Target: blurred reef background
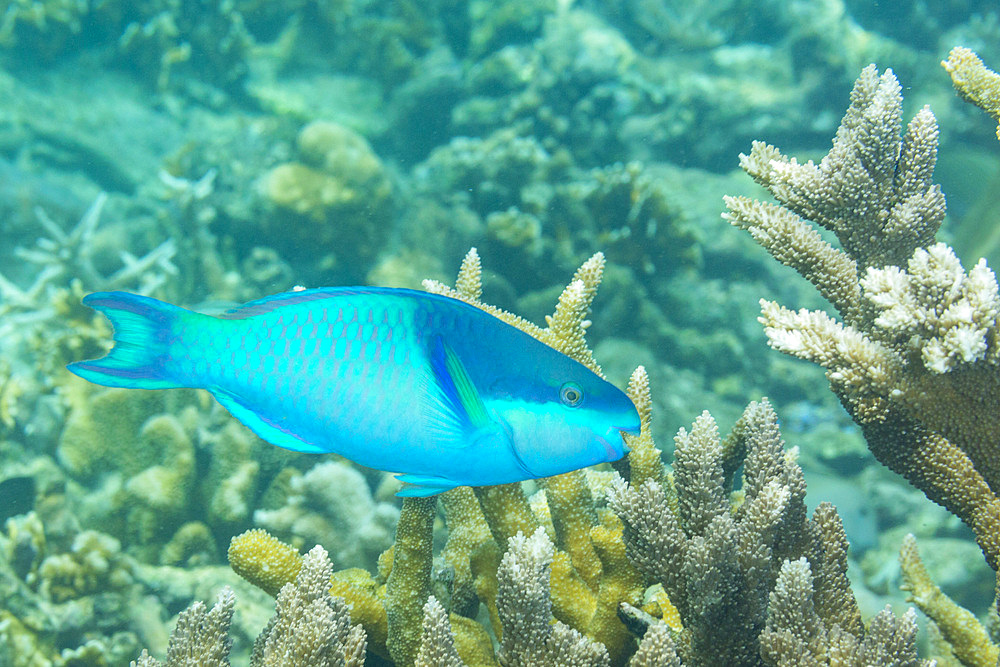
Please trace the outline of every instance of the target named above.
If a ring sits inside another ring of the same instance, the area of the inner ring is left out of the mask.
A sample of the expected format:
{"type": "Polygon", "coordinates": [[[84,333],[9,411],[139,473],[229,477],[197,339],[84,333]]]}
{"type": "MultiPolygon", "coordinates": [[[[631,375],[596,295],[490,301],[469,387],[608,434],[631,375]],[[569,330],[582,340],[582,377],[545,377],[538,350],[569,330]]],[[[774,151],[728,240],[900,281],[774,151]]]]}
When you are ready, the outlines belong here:
{"type": "MultiPolygon", "coordinates": [[[[841,375],[854,362],[790,346],[775,330],[806,330],[775,304],[836,315],[867,335],[878,329],[874,312],[795,275],[796,262],[759,239],[758,201],[771,199],[825,227],[820,238],[847,246],[836,224],[806,214],[794,180],[767,170],[786,155],[819,162],[837,133],[856,79],[893,69],[902,128],[928,104],[936,118],[933,181],[947,197],[947,213],[913,245],[943,264],[1000,266],[1000,153],[993,117],[958,97],[941,62],[959,44],[1000,69],[1000,12],[995,1],[701,0],[350,0],[220,1],[12,0],[0,3],[0,665],[16,667],[123,665],[147,652],[165,660],[172,628],[212,628],[217,653],[244,665],[261,634],[255,664],[283,664],[279,645],[299,624],[327,623],[341,663],[428,665],[668,664],[674,641],[685,664],[716,664],[696,647],[718,644],[686,621],[712,596],[692,583],[719,533],[741,542],[739,584],[718,587],[742,602],[727,613],[754,620],[729,636],[761,642],[761,652],[731,664],[782,664],[781,606],[816,575],[818,628],[836,625],[854,637],[904,635],[920,624],[919,654],[945,665],[997,664],[994,556],[982,526],[911,469],[873,456],[869,402],[801,356],[841,375]],[[527,482],[522,490],[457,494],[433,506],[400,503],[392,477],[339,459],[291,453],[260,441],[201,391],[108,391],[65,372],[67,362],[100,356],[111,338],[108,324],[79,302],[90,291],[125,288],[209,312],[293,287],[362,284],[420,288],[424,278],[444,292],[465,257],[455,296],[493,304],[543,326],[574,273],[590,288],[572,327],[591,319],[586,337],[606,376],[647,406],[645,464],[633,459],[628,487],[608,469],[583,472],[571,483],[527,482]],[[979,657],[948,649],[948,631],[908,614],[899,556],[902,544],[911,597],[933,597],[933,582],[983,621],[979,657]],[[655,539],[643,532],[649,515],[668,525],[671,506],[686,536],[655,539]],[[676,444],[689,475],[661,471],[657,443],[669,470],[676,444]],[[418,589],[436,596],[425,608],[402,593],[418,589]],[[330,579],[351,608],[326,598],[330,579]],[[425,619],[423,628],[398,621],[403,612],[425,619]],[[262,579],[260,559],[284,565],[262,579]],[[504,632],[531,640],[498,643],[504,632]],[[769,572],[751,586],[748,571],[769,572]]],[[[895,328],[879,339],[888,349],[913,333],[895,328]]],[[[936,357],[946,371],[956,356],[936,357]]]]}

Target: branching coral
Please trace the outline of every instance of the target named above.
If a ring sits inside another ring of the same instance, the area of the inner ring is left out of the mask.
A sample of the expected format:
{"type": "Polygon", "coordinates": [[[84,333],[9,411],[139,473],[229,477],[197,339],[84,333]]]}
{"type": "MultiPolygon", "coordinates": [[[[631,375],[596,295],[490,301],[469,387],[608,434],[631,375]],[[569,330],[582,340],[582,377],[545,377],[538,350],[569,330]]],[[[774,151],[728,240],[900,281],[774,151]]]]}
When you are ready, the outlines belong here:
{"type": "Polygon", "coordinates": [[[911,607],[902,617],[895,617],[888,606],[874,618],[862,638],[837,624],[829,625],[819,612],[814,588],[815,580],[806,557],[783,564],[770,599],[767,624],[760,638],[761,654],[765,660],[780,667],[816,667],[841,664],[880,665],[887,667],[932,667],[936,663],[917,659],[916,648],[916,613],[911,607]]]}
{"type": "MultiPolygon", "coordinates": [[[[847,579],[847,541],[835,508],[823,503],[809,520],[804,505],[805,485],[795,449],[785,451],[775,414],[767,400],[750,405],[727,438],[720,439],[714,420],[706,413],[677,436],[675,468],[667,474],[651,434],[651,393],[644,369],[638,368],[627,389],[641,416],[641,432],[629,438],[631,453],[620,474],[576,472],[540,481],[541,490],[529,499],[520,485],[451,490],[441,497],[449,532],[438,566],[431,558],[436,499],[405,499],[394,546],[381,555],[376,578],[361,569],[332,573],[329,588],[350,605],[352,621],[366,628],[371,652],[398,665],[534,665],[538,664],[625,665],[793,665],[803,655],[816,664],[834,664],[837,651],[849,661],[880,660],[889,665],[916,667],[912,618],[883,613],[867,631],[847,579]],[[483,628],[472,619],[484,605],[499,646],[497,654],[483,628]],[[743,468],[741,491],[734,492],[737,471],[743,468]],[[610,484],[608,508],[599,502],[610,484]]],[[[487,310],[599,371],[584,337],[590,301],[600,280],[603,258],[598,254],[580,268],[544,329],[481,302],[481,262],[473,249],[465,259],[454,289],[429,281],[427,288],[487,310]]],[[[232,541],[230,562],[244,577],[273,591],[292,576],[300,561],[295,551],[257,530],[232,541]]]]}
{"type": "MultiPolygon", "coordinates": [[[[179,615],[175,628],[171,635],[165,667],[181,667],[195,664],[212,666],[229,664],[228,655],[232,645],[229,632],[236,599],[232,590],[226,586],[219,594],[218,600],[208,612],[203,602],[196,601],[179,615]]],[[[131,663],[131,667],[159,667],[164,664],[153,657],[144,649],[138,660],[131,663]]]]}
{"type": "Polygon", "coordinates": [[[943,639],[950,647],[956,658],[964,665],[971,667],[994,667],[1000,659],[1000,648],[991,641],[989,635],[973,614],[949,599],[931,579],[920,557],[915,537],[909,533],[904,539],[900,552],[900,563],[904,582],[903,589],[909,592],[909,600],[917,605],[937,627],[943,639]]]}
{"type": "Polygon", "coordinates": [[[520,534],[511,538],[508,549],[503,558],[498,572],[499,586],[497,605],[503,629],[502,642],[498,657],[501,663],[510,667],[528,667],[559,662],[564,664],[601,666],[609,664],[607,652],[603,646],[589,641],[576,631],[559,621],[551,625],[550,570],[555,548],[541,527],[530,538],[520,534]]]}
{"type": "Polygon", "coordinates": [[[995,569],[1000,565],[1000,466],[997,445],[1000,437],[1000,348],[997,323],[1000,304],[995,276],[982,260],[967,273],[948,246],[932,243],[945,211],[943,194],[930,182],[936,158],[938,129],[933,114],[925,106],[910,122],[901,139],[902,101],[899,84],[890,70],[880,75],[872,65],[862,72],[830,153],[817,165],[786,158],[774,147],[758,142],[741,159],[742,167],[778,199],[780,206],[742,198],[727,198],[727,220],[748,232],[780,262],[798,270],[837,308],[843,323],[819,311],[792,311],[762,300],[762,321],[771,347],[824,366],[833,391],[861,428],[875,457],[962,519],[973,529],[989,564],[995,569]],[[809,221],[833,231],[843,250],[838,250],[823,239],[809,221]]]}
{"type": "MultiPolygon", "coordinates": [[[[342,598],[332,597],[329,591],[332,565],[324,548],[317,546],[302,558],[301,569],[293,583],[286,583],[278,594],[276,613],[254,643],[250,663],[251,667],[279,667],[290,665],[361,667],[365,661],[367,639],[362,626],[351,624],[349,608],[342,598]]],[[[236,597],[227,587],[220,593],[218,602],[206,614],[204,603],[195,602],[179,616],[177,625],[171,636],[165,667],[182,667],[195,664],[210,667],[228,667],[231,644],[228,634],[236,597]]],[[[131,662],[133,667],[156,667],[162,664],[144,650],[138,661],[131,662]]]]}
{"type": "MultiPolygon", "coordinates": [[[[625,557],[620,525],[611,513],[598,511],[594,493],[584,472],[575,472],[544,481],[545,492],[531,502],[517,484],[471,490],[461,487],[442,496],[450,534],[442,556],[455,573],[450,592],[452,612],[449,622],[455,650],[467,665],[489,664],[494,660],[491,646],[481,626],[461,614],[475,615],[482,601],[493,620],[495,632],[516,643],[520,632],[504,630],[527,593],[516,588],[512,574],[504,584],[499,552],[519,534],[535,534],[549,546],[541,568],[551,579],[532,599],[546,609],[539,622],[547,627],[552,614],[564,625],[547,650],[552,657],[577,655],[576,643],[566,638],[579,635],[581,643],[623,665],[635,649],[635,642],[616,614],[619,602],[641,603],[642,579],[625,557]],[[551,522],[556,545],[538,528],[551,522]]],[[[334,574],[332,588],[352,605],[352,619],[364,625],[371,639],[371,650],[401,665],[419,664],[430,655],[452,655],[447,645],[424,649],[420,646],[449,635],[441,627],[441,614],[423,609],[432,588],[432,527],[437,499],[405,499],[393,547],[380,557],[378,582],[359,569],[334,574]]],[[[473,250],[466,258],[455,289],[428,282],[429,289],[468,301],[502,318],[599,371],[584,337],[590,304],[601,276],[604,257],[597,255],[583,265],[561,297],[544,329],[478,301],[481,294],[479,258],[473,250]]],[[[229,562],[246,578],[272,592],[294,571],[298,555],[261,531],[253,531],[233,540],[229,562]]]]}
{"type": "Polygon", "coordinates": [[[908,616],[897,619],[887,612],[866,632],[847,579],[847,543],[837,511],[829,504],[820,504],[811,520],[807,520],[804,503],[805,486],[794,449],[786,453],[771,406],[766,401],[750,404],[728,438],[720,439],[714,420],[705,412],[688,431],[681,429],[676,438],[674,473],[663,482],[649,478],[638,487],[619,479],[610,489],[610,505],[625,524],[624,538],[629,558],[650,582],[662,582],[684,625],[676,637],[676,650],[685,665],[800,665],[857,664],[915,665],[915,627],[908,616]],[[733,495],[734,472],[743,465],[742,492],[733,495]]]}
{"type": "Polygon", "coordinates": [[[961,97],[977,106],[994,118],[998,122],[997,136],[1000,140],[1000,75],[986,67],[978,56],[968,48],[956,47],[949,54],[949,58],[941,63],[951,76],[955,87],[961,97]]]}

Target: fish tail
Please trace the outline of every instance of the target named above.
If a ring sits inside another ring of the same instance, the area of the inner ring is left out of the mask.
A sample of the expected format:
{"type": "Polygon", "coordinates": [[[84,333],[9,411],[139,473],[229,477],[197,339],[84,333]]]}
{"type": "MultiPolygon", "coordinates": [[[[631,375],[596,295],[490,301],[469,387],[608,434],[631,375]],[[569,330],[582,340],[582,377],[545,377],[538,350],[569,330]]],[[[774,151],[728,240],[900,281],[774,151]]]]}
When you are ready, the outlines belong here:
{"type": "Polygon", "coordinates": [[[149,297],[116,291],[92,293],[83,298],[82,303],[101,312],[110,320],[114,330],[114,345],[107,355],[98,359],[68,364],[68,370],[91,382],[105,386],[152,389],[179,387],[184,385],[172,377],[169,368],[169,345],[176,337],[175,326],[180,316],[190,311],[149,297]]]}

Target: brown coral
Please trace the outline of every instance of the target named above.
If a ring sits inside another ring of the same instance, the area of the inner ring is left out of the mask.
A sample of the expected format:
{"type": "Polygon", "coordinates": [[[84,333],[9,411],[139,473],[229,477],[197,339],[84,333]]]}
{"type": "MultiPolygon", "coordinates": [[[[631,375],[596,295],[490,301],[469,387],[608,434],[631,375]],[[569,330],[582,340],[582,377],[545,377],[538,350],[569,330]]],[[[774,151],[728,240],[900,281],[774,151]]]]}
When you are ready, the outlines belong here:
{"type": "Polygon", "coordinates": [[[817,165],[786,158],[776,148],[758,142],[741,160],[742,167],[778,199],[778,206],[741,198],[727,198],[727,220],[748,232],[780,262],[792,267],[813,283],[840,313],[842,323],[819,311],[792,311],[762,300],[762,321],[771,347],[824,366],[833,391],[861,428],[874,456],[966,522],[973,530],[990,566],[1000,566],[1000,419],[1000,346],[997,323],[1000,304],[995,276],[982,260],[967,273],[949,247],[932,241],[944,215],[944,197],[931,180],[936,158],[938,129],[933,115],[926,106],[910,121],[902,138],[902,101],[899,84],[890,70],[880,75],[872,65],[861,73],[830,153],[817,165]],[[810,222],[834,231],[842,251],[824,241],[810,222]]]}

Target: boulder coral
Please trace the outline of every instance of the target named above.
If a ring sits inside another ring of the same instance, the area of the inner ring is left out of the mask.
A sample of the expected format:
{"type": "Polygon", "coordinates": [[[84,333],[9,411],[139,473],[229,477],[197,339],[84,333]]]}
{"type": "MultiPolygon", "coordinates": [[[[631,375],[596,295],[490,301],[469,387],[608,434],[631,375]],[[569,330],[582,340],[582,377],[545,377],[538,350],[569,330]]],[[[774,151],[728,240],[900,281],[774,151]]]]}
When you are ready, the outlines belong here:
{"type": "Polygon", "coordinates": [[[363,136],[346,127],[329,121],[315,121],[302,128],[297,137],[298,161],[278,165],[264,176],[261,184],[264,196],[274,206],[268,228],[278,246],[310,253],[316,248],[333,248],[370,262],[387,239],[393,214],[393,187],[385,167],[363,136]]]}

